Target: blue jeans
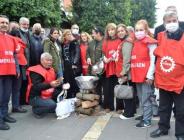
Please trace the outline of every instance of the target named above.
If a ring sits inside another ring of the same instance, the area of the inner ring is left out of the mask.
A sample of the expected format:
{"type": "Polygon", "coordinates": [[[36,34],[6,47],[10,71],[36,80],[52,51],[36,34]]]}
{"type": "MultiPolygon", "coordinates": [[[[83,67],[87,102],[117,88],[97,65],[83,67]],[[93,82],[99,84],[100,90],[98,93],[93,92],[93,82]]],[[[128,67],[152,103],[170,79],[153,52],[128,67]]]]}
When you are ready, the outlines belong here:
{"type": "Polygon", "coordinates": [[[151,85],[146,84],[148,83],[136,83],[137,94],[141,105],[141,108],[143,112],[143,120],[146,121],[150,121],[152,117],[153,113],[153,105],[151,100],[150,99],[153,94],[154,96],[154,87],[151,85]]]}
{"type": "Polygon", "coordinates": [[[31,99],[30,100],[30,104],[32,107],[33,114],[34,113],[40,115],[50,113],[54,113],[56,108],[56,102],[54,100],[50,99],[43,99],[40,97],[35,97],[31,99]]]}
{"type": "Polygon", "coordinates": [[[12,84],[13,76],[0,76],[0,121],[3,121],[3,119],[8,113],[8,105],[10,98],[10,96],[12,92],[12,84]]]}

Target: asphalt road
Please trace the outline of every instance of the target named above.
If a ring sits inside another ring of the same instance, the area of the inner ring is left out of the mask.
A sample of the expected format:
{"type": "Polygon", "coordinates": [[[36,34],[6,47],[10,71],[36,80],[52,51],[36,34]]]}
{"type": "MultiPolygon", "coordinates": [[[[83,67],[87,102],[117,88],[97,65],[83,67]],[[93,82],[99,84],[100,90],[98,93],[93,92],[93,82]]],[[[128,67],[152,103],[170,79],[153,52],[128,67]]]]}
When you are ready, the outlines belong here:
{"type": "MultiPolygon", "coordinates": [[[[69,117],[65,119],[61,120],[57,120],[54,114],[50,114],[42,119],[37,119],[33,117],[30,107],[25,107],[29,110],[26,114],[21,114],[15,113],[10,115],[17,119],[17,122],[13,124],[9,124],[11,129],[7,131],[0,131],[0,140],[154,140],[149,137],[151,131],[157,128],[157,124],[158,120],[153,120],[153,125],[149,128],[136,128],[135,125],[138,122],[133,119],[127,120],[120,120],[117,114],[113,113],[106,114],[98,116],[86,116],[73,114],[69,117]]],[[[156,140],[175,140],[174,133],[174,122],[172,119],[171,124],[171,129],[169,134],[170,135],[155,139],[156,140]]]]}

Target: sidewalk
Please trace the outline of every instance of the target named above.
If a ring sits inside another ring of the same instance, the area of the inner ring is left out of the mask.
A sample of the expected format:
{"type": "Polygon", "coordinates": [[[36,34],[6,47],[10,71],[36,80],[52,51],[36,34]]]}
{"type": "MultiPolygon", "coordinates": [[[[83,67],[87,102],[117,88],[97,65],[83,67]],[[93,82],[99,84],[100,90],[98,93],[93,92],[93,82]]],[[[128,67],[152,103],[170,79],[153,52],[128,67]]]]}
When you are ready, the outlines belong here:
{"type": "MultiPolygon", "coordinates": [[[[143,129],[139,128],[135,128],[134,125],[138,122],[133,119],[129,120],[120,120],[117,115],[113,113],[102,116],[83,116],[74,114],[68,118],[61,120],[57,120],[54,114],[50,114],[42,119],[37,119],[33,117],[30,107],[27,107],[29,111],[25,114],[12,114],[13,117],[17,119],[17,123],[13,124],[10,124],[11,129],[8,131],[0,131],[0,140],[98,140],[153,140],[149,137],[149,133],[157,127],[157,121],[153,121],[153,127],[143,129]]],[[[165,136],[155,140],[175,140],[174,133],[174,123],[172,120],[171,124],[171,128],[169,136],[165,136]]]]}

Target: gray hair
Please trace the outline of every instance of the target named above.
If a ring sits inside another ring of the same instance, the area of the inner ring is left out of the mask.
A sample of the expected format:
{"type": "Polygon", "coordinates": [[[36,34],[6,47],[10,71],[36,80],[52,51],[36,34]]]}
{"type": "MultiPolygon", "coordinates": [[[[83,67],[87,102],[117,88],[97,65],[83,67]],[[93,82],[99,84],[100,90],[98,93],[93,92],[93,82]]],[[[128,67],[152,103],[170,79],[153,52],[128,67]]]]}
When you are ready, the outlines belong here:
{"type": "Polygon", "coordinates": [[[134,28],[131,26],[127,26],[127,30],[133,32],[134,32],[134,28]]]}
{"type": "Polygon", "coordinates": [[[171,5],[166,8],[165,13],[169,12],[173,12],[177,14],[177,10],[176,6],[172,5],[171,5]]]}
{"type": "Polygon", "coordinates": [[[40,60],[42,60],[46,58],[52,59],[51,53],[50,55],[48,52],[45,52],[41,54],[40,60]]]}
{"type": "Polygon", "coordinates": [[[40,29],[41,31],[41,27],[42,28],[40,23],[35,23],[32,28],[32,31],[34,34],[35,30],[40,29]]]}
{"type": "Polygon", "coordinates": [[[25,17],[21,17],[19,20],[19,24],[23,23],[24,22],[28,22],[29,24],[29,19],[25,17]]]}
{"type": "Polygon", "coordinates": [[[70,27],[72,28],[70,29],[75,28],[77,27],[79,30],[79,26],[77,24],[74,24],[70,27]]]}
{"type": "Polygon", "coordinates": [[[5,15],[0,15],[1,18],[5,18],[8,19],[9,22],[9,18],[5,15]]]}
{"type": "Polygon", "coordinates": [[[166,18],[170,17],[174,17],[178,18],[178,17],[177,13],[169,11],[165,13],[163,17],[164,22],[166,18]]]}

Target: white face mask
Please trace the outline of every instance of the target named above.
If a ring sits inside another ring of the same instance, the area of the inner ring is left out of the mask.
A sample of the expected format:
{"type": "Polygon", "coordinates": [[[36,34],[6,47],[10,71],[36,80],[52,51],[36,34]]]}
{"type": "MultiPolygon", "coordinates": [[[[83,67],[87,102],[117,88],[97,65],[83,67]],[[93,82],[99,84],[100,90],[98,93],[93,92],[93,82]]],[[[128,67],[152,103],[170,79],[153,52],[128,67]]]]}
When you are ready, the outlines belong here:
{"type": "Polygon", "coordinates": [[[77,29],[72,29],[72,34],[76,35],[79,34],[79,30],[77,29]]]}
{"type": "Polygon", "coordinates": [[[28,32],[28,29],[23,28],[19,28],[24,32],[28,32]]]}
{"type": "Polygon", "coordinates": [[[179,27],[179,23],[177,22],[173,22],[165,24],[165,27],[168,32],[173,33],[178,30],[179,27]]]}
{"type": "Polygon", "coordinates": [[[139,40],[143,39],[146,35],[145,31],[138,31],[136,32],[135,33],[135,37],[139,40]]]}

